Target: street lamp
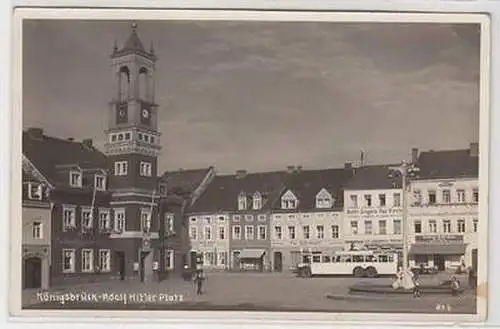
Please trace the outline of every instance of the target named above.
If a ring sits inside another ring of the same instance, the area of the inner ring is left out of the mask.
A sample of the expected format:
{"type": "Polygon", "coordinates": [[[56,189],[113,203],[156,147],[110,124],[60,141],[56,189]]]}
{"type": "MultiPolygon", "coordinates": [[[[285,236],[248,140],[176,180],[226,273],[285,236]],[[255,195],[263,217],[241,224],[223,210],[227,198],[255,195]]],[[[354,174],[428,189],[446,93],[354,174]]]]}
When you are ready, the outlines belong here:
{"type": "Polygon", "coordinates": [[[420,170],[414,164],[404,161],[398,166],[389,168],[390,171],[400,173],[402,180],[402,224],[403,258],[402,281],[400,282],[401,286],[405,289],[411,289],[413,286],[412,275],[408,268],[408,201],[407,203],[408,187],[410,182],[410,178],[416,176],[420,170]]]}

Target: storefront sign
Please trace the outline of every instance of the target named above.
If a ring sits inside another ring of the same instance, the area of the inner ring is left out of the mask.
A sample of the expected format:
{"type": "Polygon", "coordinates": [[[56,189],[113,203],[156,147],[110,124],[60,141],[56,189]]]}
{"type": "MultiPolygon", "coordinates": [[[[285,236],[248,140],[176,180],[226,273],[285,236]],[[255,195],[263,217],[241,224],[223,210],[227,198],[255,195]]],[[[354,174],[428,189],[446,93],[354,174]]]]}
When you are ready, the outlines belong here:
{"type": "Polygon", "coordinates": [[[368,209],[350,209],[346,210],[346,214],[352,216],[376,217],[400,216],[402,214],[402,210],[399,208],[372,208],[368,209]]]}
{"type": "Polygon", "coordinates": [[[451,242],[457,242],[462,243],[463,241],[463,236],[461,235],[451,235],[441,234],[439,235],[418,235],[415,237],[415,241],[418,242],[434,243],[451,242]]]}

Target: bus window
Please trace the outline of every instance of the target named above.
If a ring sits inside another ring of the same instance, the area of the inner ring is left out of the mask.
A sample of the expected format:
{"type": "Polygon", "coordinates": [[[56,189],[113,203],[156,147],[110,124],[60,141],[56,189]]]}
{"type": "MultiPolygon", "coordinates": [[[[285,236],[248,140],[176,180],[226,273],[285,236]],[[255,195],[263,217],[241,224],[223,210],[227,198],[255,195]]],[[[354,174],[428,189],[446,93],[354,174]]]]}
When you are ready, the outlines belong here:
{"type": "Polygon", "coordinates": [[[372,255],[367,255],[365,259],[366,262],[375,262],[376,260],[376,258],[372,255]]]}
{"type": "Polygon", "coordinates": [[[393,262],[394,260],[393,255],[389,255],[387,256],[388,262],[393,262]]]}
{"type": "Polygon", "coordinates": [[[307,264],[310,263],[310,256],[308,255],[303,255],[303,257],[302,262],[307,264]]]}
{"type": "Polygon", "coordinates": [[[360,255],[353,255],[352,260],[354,261],[352,262],[360,263],[364,262],[364,256],[360,255]]]}
{"type": "Polygon", "coordinates": [[[335,262],[341,262],[341,257],[340,256],[336,256],[335,258],[335,262]]]}
{"type": "Polygon", "coordinates": [[[325,263],[329,263],[330,261],[330,256],[323,256],[323,262],[325,263]]]}
{"type": "Polygon", "coordinates": [[[351,261],[351,257],[350,256],[346,256],[343,261],[347,263],[350,263],[351,261]]]}
{"type": "Polygon", "coordinates": [[[320,263],[321,261],[321,253],[319,253],[319,254],[315,252],[312,257],[312,262],[315,263],[320,263]]]}
{"type": "Polygon", "coordinates": [[[388,259],[387,255],[379,255],[379,262],[387,262],[388,260],[388,259]]]}

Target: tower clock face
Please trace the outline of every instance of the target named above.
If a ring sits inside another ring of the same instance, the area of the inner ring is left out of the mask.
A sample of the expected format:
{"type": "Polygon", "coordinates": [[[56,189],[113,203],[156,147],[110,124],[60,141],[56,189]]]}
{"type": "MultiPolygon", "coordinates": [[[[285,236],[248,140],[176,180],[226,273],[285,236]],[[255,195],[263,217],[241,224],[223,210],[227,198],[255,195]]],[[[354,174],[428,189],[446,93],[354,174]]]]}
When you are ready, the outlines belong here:
{"type": "Polygon", "coordinates": [[[125,103],[123,104],[117,104],[117,109],[116,107],[117,115],[117,123],[120,124],[127,123],[128,119],[128,113],[127,104],[125,103]]]}
{"type": "Polygon", "coordinates": [[[141,123],[148,125],[150,124],[151,120],[151,106],[147,104],[143,103],[141,109],[140,115],[141,119],[141,123]]]}

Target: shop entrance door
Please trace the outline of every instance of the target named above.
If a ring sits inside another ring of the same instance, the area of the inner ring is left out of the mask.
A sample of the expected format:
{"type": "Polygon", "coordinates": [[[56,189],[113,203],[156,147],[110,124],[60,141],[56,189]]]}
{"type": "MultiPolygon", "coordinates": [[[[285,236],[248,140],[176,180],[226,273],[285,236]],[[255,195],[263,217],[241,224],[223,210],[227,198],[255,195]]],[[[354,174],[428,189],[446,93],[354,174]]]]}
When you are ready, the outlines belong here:
{"type": "Polygon", "coordinates": [[[444,271],[445,269],[445,259],[444,255],[441,255],[437,254],[435,255],[434,256],[434,266],[436,266],[439,272],[440,271],[444,271]]]}

